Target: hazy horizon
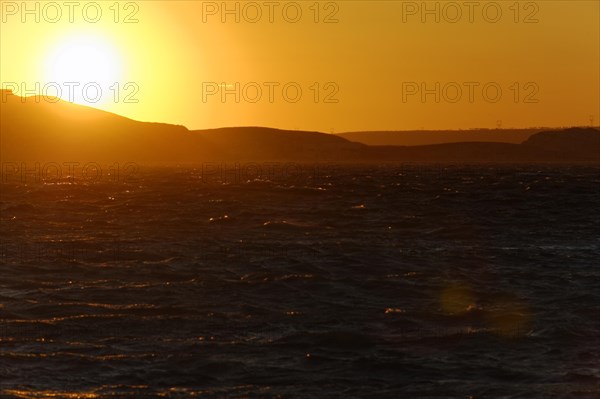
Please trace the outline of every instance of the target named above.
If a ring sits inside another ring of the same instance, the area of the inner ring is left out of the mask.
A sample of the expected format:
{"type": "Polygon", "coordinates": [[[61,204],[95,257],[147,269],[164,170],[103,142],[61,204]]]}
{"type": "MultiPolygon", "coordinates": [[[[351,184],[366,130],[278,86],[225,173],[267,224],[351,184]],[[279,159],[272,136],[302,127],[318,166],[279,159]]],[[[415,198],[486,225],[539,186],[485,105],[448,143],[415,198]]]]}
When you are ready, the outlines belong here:
{"type": "MultiPolygon", "coordinates": [[[[546,126],[533,126],[511,127],[507,126],[485,127],[472,127],[449,129],[440,128],[438,129],[408,129],[386,130],[354,130],[337,132],[327,131],[318,131],[327,134],[367,133],[391,133],[414,132],[461,132],[482,131],[497,132],[515,130],[541,130],[545,129],[552,130],[557,130],[577,127],[584,128],[590,127],[593,128],[600,128],[600,124],[598,125],[580,124],[582,125],[546,126]]],[[[238,126],[228,125],[213,127],[196,127],[192,128],[181,124],[176,121],[148,120],[140,120],[95,106],[92,104],[81,104],[56,97],[45,99],[43,95],[37,94],[23,97],[13,93],[11,89],[1,90],[8,93],[2,95],[0,102],[5,104],[6,100],[6,95],[12,95],[23,98],[25,103],[30,100],[36,103],[44,103],[53,104],[59,101],[91,108],[107,112],[141,122],[154,123],[161,123],[185,126],[189,131],[200,130],[205,130],[236,127],[262,127],[280,130],[301,130],[299,129],[287,129],[283,127],[275,126],[262,126],[254,125],[238,126]]]]}

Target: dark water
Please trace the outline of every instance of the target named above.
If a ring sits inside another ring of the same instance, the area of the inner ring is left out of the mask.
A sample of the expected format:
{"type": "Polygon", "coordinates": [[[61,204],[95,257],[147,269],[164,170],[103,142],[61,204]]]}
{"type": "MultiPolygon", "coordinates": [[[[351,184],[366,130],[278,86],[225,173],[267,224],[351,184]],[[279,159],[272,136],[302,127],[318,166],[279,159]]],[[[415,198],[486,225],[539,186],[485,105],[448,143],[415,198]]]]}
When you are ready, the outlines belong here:
{"type": "Polygon", "coordinates": [[[0,396],[19,398],[109,398],[146,397],[189,398],[600,398],[600,269],[600,174],[598,167],[573,166],[449,167],[433,166],[353,167],[288,165],[271,174],[264,165],[246,165],[239,170],[211,165],[205,168],[157,169],[138,168],[120,176],[106,174],[97,179],[5,175],[1,190],[0,336],[0,396]]]}

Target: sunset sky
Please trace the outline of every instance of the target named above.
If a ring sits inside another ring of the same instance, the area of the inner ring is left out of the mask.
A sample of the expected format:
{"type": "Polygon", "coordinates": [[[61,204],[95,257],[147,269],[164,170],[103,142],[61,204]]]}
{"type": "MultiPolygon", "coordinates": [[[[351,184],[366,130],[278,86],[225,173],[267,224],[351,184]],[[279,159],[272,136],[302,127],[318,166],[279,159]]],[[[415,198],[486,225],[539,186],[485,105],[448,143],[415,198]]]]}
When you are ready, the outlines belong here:
{"type": "Polygon", "coordinates": [[[254,125],[329,132],[365,130],[444,129],[588,125],[600,121],[600,1],[571,1],[427,2],[427,11],[422,2],[383,1],[295,2],[108,1],[90,2],[24,2],[1,1],[0,78],[3,88],[13,88],[16,94],[31,94],[38,87],[48,95],[56,95],[58,86],[64,99],[69,99],[67,82],[79,83],[73,90],[75,102],[86,103],[81,93],[84,84],[97,82],[88,93],[93,100],[95,87],[102,88],[102,98],[90,105],[140,120],[182,124],[192,129],[254,125]]]}

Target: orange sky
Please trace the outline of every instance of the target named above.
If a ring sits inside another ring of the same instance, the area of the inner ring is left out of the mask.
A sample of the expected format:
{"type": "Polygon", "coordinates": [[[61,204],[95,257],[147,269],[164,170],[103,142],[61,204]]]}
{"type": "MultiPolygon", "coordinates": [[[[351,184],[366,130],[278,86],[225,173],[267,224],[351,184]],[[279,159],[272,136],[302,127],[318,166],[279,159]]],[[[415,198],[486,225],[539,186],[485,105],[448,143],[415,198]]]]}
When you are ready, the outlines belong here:
{"type": "Polygon", "coordinates": [[[68,99],[68,78],[77,102],[85,102],[80,89],[90,82],[101,89],[102,99],[90,105],[140,120],[176,123],[192,128],[252,125],[324,131],[494,128],[500,123],[504,127],[557,126],[584,125],[600,121],[600,1],[549,1],[447,2],[365,1],[234,2],[156,1],[41,2],[1,1],[0,78],[3,86],[23,95],[23,88],[52,95],[60,88],[62,97],[68,99]]]}

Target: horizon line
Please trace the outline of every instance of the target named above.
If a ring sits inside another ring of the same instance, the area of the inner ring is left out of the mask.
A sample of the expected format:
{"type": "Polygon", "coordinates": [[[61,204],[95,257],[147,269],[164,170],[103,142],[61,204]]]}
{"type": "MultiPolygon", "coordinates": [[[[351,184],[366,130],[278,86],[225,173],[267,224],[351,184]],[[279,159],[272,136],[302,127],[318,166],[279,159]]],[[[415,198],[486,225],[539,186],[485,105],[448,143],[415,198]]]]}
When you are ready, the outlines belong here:
{"type": "MultiPolygon", "coordinates": [[[[286,131],[314,132],[333,135],[337,135],[351,133],[381,133],[379,132],[392,133],[421,132],[465,132],[482,130],[489,131],[528,130],[549,129],[587,128],[600,129],[600,125],[583,125],[541,126],[515,127],[477,127],[455,128],[423,128],[383,129],[384,130],[375,129],[347,130],[334,133],[335,128],[331,128],[329,132],[324,130],[309,130],[297,128],[289,129],[289,128],[253,125],[224,126],[214,127],[190,128],[182,124],[170,122],[145,121],[131,118],[127,116],[99,108],[89,104],[82,104],[68,101],[60,97],[48,96],[41,94],[37,94],[29,96],[23,96],[16,94],[10,89],[0,88],[0,92],[1,96],[0,105],[4,103],[8,96],[19,97],[23,99],[34,98],[50,98],[56,100],[47,103],[55,104],[59,102],[88,108],[102,112],[105,112],[135,121],[145,123],[153,123],[166,124],[185,127],[188,131],[209,130],[233,128],[263,128],[286,131]]],[[[20,102],[25,103],[25,101],[20,102]]]]}

